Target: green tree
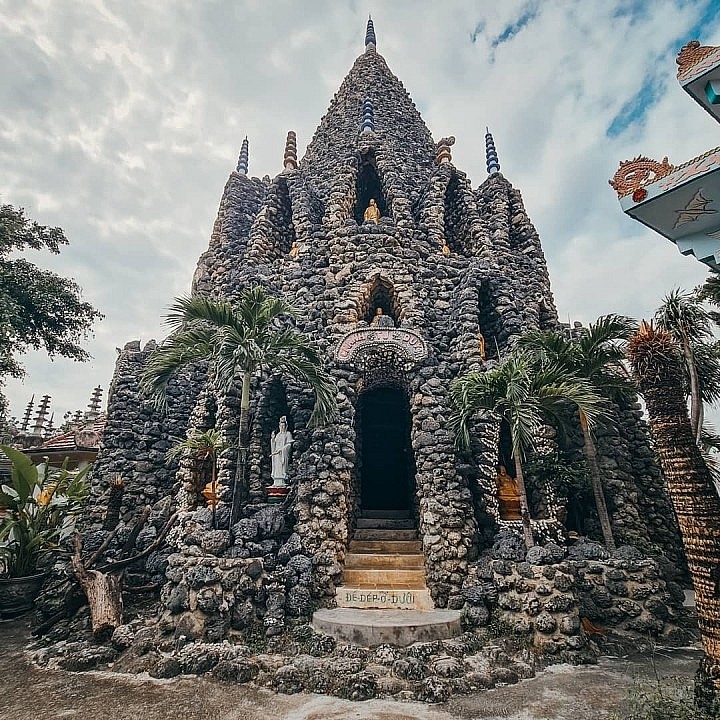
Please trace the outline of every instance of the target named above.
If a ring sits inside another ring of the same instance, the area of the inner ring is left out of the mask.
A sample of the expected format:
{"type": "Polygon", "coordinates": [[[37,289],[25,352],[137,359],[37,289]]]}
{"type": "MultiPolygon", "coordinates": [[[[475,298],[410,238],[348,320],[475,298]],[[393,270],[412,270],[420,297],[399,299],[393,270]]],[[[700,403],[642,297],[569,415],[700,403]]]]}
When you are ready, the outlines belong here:
{"type": "Polygon", "coordinates": [[[450,423],[459,447],[466,448],[471,445],[470,427],[473,416],[480,411],[486,411],[494,414],[509,426],[515,469],[515,477],[519,491],[525,543],[529,549],[534,543],[523,471],[523,463],[534,445],[534,441],[540,427],[547,422],[557,425],[565,424],[569,408],[575,406],[582,410],[590,426],[605,414],[604,402],[595,389],[587,380],[579,378],[557,363],[543,362],[525,352],[513,354],[499,366],[486,372],[473,372],[459,378],[452,383],[450,391],[451,408],[450,423]]]}
{"type": "Polygon", "coordinates": [[[705,361],[705,370],[709,369],[707,364],[714,361],[715,373],[719,372],[716,343],[709,344],[709,340],[712,336],[711,317],[696,294],[675,289],[665,296],[655,315],[655,321],[659,327],[671,333],[680,346],[688,379],[690,403],[690,419],[692,430],[697,442],[701,442],[704,414],[703,397],[717,397],[718,387],[705,374],[705,383],[700,373],[701,361],[705,361]]]}
{"type": "Polygon", "coordinates": [[[646,403],[651,429],[679,526],[694,587],[699,628],[704,652],[696,682],[696,696],[701,699],[704,690],[709,690],[708,705],[720,696],[720,552],[720,526],[716,520],[720,515],[720,500],[698,446],[695,433],[688,419],[681,354],[671,332],[643,323],[628,345],[628,355],[646,403]]]}
{"type": "MultiPolygon", "coordinates": [[[[262,287],[252,287],[242,292],[236,302],[195,295],[176,299],[165,319],[174,332],[148,359],[141,380],[141,388],[161,407],[165,406],[168,384],[177,370],[192,363],[206,360],[209,364],[209,380],[219,390],[226,393],[238,379],[241,384],[241,398],[236,479],[233,488],[233,499],[238,493],[238,485],[244,482],[249,438],[250,404],[250,386],[253,375],[259,371],[278,371],[305,383],[315,392],[315,404],[310,419],[311,425],[318,425],[328,421],[336,412],[336,385],[324,369],[317,351],[308,339],[287,325],[285,321],[295,313],[284,299],[269,295],[262,287]]],[[[236,502],[232,501],[231,522],[236,512],[236,502]]]]}
{"type": "MultiPolygon", "coordinates": [[[[24,210],[10,205],[0,205],[0,385],[5,377],[22,377],[24,369],[16,357],[30,349],[44,349],[51,357],[60,356],[79,361],[87,361],[90,357],[77,341],[86,338],[94,322],[102,317],[101,313],[82,300],[80,287],[72,280],[40,268],[25,259],[13,255],[30,250],[47,250],[56,254],[69,242],[61,229],[44,226],[25,217],[24,210]]],[[[0,393],[0,418],[5,410],[5,399],[0,393]]]]}
{"type": "MultiPolygon", "coordinates": [[[[590,382],[599,394],[609,399],[617,401],[630,398],[636,391],[622,363],[625,343],[633,334],[635,325],[631,319],[616,314],[599,317],[578,339],[570,339],[559,332],[530,332],[520,338],[519,346],[563,367],[569,372],[590,382]]],[[[579,408],[579,419],[584,439],[583,449],[591,479],[594,499],[603,536],[607,548],[612,552],[616,549],[598,462],[596,449],[590,428],[584,413],[579,408]]]]}
{"type": "MultiPolygon", "coordinates": [[[[166,454],[166,459],[169,461],[184,455],[192,456],[198,460],[209,462],[211,473],[211,489],[214,495],[217,490],[216,484],[217,476],[217,460],[220,453],[228,447],[220,432],[214,428],[202,432],[194,428],[185,440],[179,440],[166,454]]],[[[213,527],[217,530],[216,513],[217,502],[213,501],[212,505],[213,527]]]]}
{"type": "Polygon", "coordinates": [[[715,324],[720,326],[720,297],[720,272],[714,270],[710,270],[703,285],[697,288],[697,294],[698,300],[710,303],[716,309],[708,311],[708,314],[715,324]]]}

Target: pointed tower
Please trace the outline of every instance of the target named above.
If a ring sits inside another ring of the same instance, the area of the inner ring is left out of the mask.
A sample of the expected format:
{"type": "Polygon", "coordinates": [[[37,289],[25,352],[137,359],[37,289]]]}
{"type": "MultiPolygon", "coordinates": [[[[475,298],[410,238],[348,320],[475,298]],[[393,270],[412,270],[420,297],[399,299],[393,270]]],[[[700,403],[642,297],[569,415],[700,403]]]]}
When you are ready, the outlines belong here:
{"type": "MultiPolygon", "coordinates": [[[[337,386],[338,415],[327,427],[310,427],[314,397],[300,377],[273,366],[252,378],[250,446],[240,467],[237,452],[222,452],[215,480],[242,501],[242,520],[223,546],[223,562],[264,553],[264,562],[280,573],[295,551],[278,551],[290,532],[308,564],[306,585],[289,588],[284,608],[262,608],[269,635],[281,630],[285,609],[300,615],[315,603],[324,606],[332,597],[339,606],[420,609],[463,606],[466,588],[478,580],[474,556],[492,546],[496,531],[521,534],[522,522],[508,510],[513,478],[498,474],[498,467],[515,468],[507,428],[491,417],[479,416],[473,426],[474,447],[467,455],[459,455],[447,422],[453,410],[449,393],[453,381],[468,371],[482,372],[502,361],[523,331],[556,328],[557,318],[541,243],[518,192],[501,173],[497,150],[489,131],[459,140],[485,156],[488,175],[477,189],[452,159],[453,135],[434,141],[410,96],[377,49],[374,23],[369,19],[363,52],[354,62],[299,161],[295,133],[288,134],[277,176],[260,180],[248,176],[248,143],[226,184],[208,248],[199,261],[192,290],[233,299],[253,284],[286,298],[297,311],[291,325],[312,340],[337,386]],[[292,434],[291,451],[280,478],[272,444],[280,432],[292,434]],[[410,543],[399,567],[383,567],[399,532],[410,543]],[[282,529],[273,535],[275,510],[266,506],[284,494],[291,512],[283,515],[282,529]],[[381,543],[367,553],[367,538],[381,543]]],[[[197,514],[189,525],[201,533],[208,516],[200,466],[189,458],[168,470],[163,454],[176,438],[216,428],[231,447],[237,442],[240,417],[240,387],[218,387],[202,362],[173,377],[171,409],[161,418],[138,391],[138,380],[151,348],[128,342],[120,356],[108,403],[108,421],[96,475],[128,477],[125,499],[173,496],[178,511],[197,514]],[[128,446],[140,449],[128,458],[128,446]]],[[[565,544],[564,501],[546,484],[532,482],[531,525],[535,542],[565,544]]],[[[633,457],[651,474],[652,455],[608,449],[609,462],[636,472],[633,457]]],[[[581,507],[574,522],[591,527],[591,512],[581,507]]],[[[641,527],[631,540],[650,541],[641,527]]],[[[195,535],[187,558],[198,555],[195,535]]],[[[639,522],[618,522],[619,531],[639,522]]],[[[565,646],[558,629],[552,640],[565,646]]],[[[278,159],[284,138],[277,137],[278,159]]]]}

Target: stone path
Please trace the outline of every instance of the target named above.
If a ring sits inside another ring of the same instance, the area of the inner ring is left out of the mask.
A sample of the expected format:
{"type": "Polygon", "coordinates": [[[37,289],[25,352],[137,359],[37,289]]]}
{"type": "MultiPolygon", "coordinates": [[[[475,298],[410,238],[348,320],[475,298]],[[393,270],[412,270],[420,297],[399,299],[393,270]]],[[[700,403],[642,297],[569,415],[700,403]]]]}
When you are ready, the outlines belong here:
{"type": "MultiPolygon", "coordinates": [[[[22,649],[29,633],[23,622],[0,622],[0,715],[3,720],[24,720],[74,718],[81,720],[240,720],[422,720],[600,720],[610,711],[622,707],[625,689],[632,684],[634,676],[653,677],[653,671],[646,657],[629,660],[604,659],[599,666],[585,667],[556,666],[534,678],[518,684],[459,698],[438,706],[377,700],[354,702],[318,695],[279,695],[248,685],[231,685],[190,677],[167,681],[145,679],[140,676],[123,676],[108,672],[70,673],[37,669],[29,664],[22,649]]],[[[656,654],[655,664],[659,674],[693,676],[700,655],[695,649],[656,654]]]]}

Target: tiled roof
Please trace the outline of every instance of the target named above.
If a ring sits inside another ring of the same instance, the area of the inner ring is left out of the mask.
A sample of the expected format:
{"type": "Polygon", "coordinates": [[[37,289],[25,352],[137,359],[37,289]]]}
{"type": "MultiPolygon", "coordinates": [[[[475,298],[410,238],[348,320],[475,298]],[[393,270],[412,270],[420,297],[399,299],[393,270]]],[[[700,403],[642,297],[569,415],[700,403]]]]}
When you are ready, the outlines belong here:
{"type": "Polygon", "coordinates": [[[107,418],[105,415],[101,415],[90,424],[69,430],[46,440],[40,445],[29,449],[34,451],[43,450],[74,450],[82,448],[88,448],[97,449],[102,438],[107,418]]]}

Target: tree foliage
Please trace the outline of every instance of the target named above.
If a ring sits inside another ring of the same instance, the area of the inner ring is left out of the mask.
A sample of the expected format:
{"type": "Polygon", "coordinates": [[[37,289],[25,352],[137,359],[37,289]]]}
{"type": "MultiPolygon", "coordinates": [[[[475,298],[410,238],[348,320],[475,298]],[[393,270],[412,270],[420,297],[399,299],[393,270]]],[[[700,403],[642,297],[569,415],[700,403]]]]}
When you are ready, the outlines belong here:
{"type": "MultiPolygon", "coordinates": [[[[23,209],[0,204],[0,381],[5,377],[22,377],[24,370],[17,357],[30,349],[44,349],[51,357],[59,356],[85,362],[90,356],[79,344],[88,334],[94,322],[103,316],[89,303],[82,301],[80,288],[73,280],[42,269],[17,254],[30,250],[48,250],[56,255],[68,241],[62,229],[43,226],[25,216],[23,209]]],[[[4,398],[0,395],[0,416],[4,407],[4,398]]]]}
{"type": "Polygon", "coordinates": [[[567,422],[569,411],[577,408],[585,417],[589,426],[606,416],[605,401],[588,380],[578,377],[561,365],[542,356],[523,351],[510,355],[502,364],[486,372],[473,372],[460,377],[451,384],[450,391],[451,410],[449,425],[455,436],[457,447],[468,448],[471,444],[471,425],[476,414],[484,411],[495,414],[509,426],[525,540],[528,548],[534,544],[522,466],[528,454],[533,448],[541,426],[546,423],[559,427],[567,422]]]}
{"type": "Polygon", "coordinates": [[[671,333],[680,346],[683,356],[690,398],[690,418],[692,427],[698,442],[700,441],[704,417],[703,399],[716,393],[710,389],[717,378],[717,357],[712,365],[711,358],[717,349],[708,345],[712,336],[712,319],[703,305],[697,294],[674,289],[665,296],[655,315],[655,319],[659,327],[671,333]],[[706,371],[716,374],[714,378],[701,378],[698,360],[698,353],[704,358],[706,371]]]}

